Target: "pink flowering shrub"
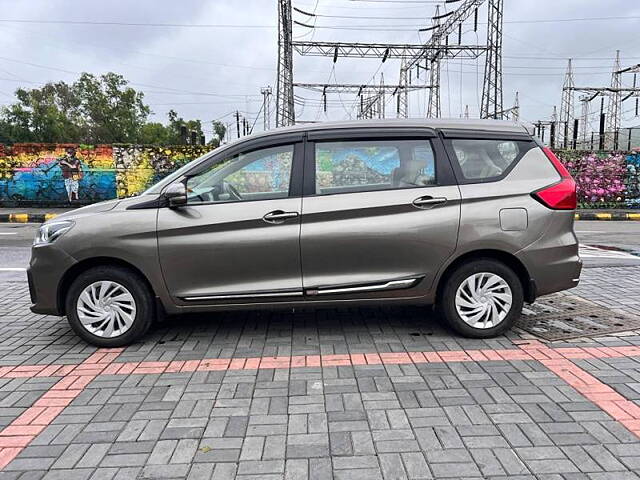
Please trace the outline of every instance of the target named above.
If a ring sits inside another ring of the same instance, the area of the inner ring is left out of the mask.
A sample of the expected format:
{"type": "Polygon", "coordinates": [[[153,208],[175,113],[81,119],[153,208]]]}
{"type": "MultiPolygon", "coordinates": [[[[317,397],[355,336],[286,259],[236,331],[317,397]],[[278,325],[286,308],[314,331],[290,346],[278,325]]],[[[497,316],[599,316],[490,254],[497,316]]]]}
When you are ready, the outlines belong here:
{"type": "Polygon", "coordinates": [[[579,207],[584,208],[625,208],[625,202],[627,167],[625,155],[618,153],[602,154],[578,152],[560,152],[559,156],[576,181],[579,207]]]}

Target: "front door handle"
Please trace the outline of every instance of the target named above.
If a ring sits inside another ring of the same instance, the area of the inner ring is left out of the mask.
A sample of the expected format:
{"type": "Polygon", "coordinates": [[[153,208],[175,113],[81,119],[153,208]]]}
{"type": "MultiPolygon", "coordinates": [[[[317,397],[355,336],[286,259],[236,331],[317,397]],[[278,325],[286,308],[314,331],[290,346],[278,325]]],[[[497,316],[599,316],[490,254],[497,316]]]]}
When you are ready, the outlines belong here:
{"type": "Polygon", "coordinates": [[[416,199],[412,202],[414,206],[423,209],[428,209],[438,205],[442,205],[446,203],[447,199],[443,197],[431,197],[433,196],[426,196],[420,197],[416,199]]]}
{"type": "Polygon", "coordinates": [[[270,212],[263,216],[263,220],[268,223],[279,224],[289,219],[298,217],[298,212],[285,212],[281,210],[276,210],[271,212],[270,212]]]}

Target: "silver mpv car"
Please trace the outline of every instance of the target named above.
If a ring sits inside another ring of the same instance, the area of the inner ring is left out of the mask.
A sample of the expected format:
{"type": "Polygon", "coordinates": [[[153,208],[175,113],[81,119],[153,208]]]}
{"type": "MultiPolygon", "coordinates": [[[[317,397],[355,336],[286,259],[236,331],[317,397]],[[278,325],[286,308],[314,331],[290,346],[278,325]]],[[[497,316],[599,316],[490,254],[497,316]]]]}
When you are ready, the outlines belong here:
{"type": "Polygon", "coordinates": [[[576,203],[575,183],[552,152],[537,142],[521,124],[497,121],[386,120],[309,125],[275,130],[225,145],[179,169],[137,197],[99,203],[67,213],[43,224],[34,243],[28,276],[34,313],[66,315],[73,330],[87,342],[100,346],[122,346],[142,337],[157,316],[232,309],[405,304],[436,304],[450,326],[465,337],[494,337],[512,326],[526,301],[578,285],[581,266],[573,226],[576,203]]]}

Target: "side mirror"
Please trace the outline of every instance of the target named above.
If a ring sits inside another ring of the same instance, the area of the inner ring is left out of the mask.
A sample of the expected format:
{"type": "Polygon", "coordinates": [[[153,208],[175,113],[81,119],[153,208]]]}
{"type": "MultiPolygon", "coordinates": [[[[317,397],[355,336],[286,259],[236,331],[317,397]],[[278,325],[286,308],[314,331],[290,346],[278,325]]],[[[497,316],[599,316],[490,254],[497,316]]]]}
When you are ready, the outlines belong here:
{"type": "Polygon", "coordinates": [[[181,182],[169,185],[165,191],[164,190],[163,196],[168,202],[169,208],[175,208],[183,206],[187,204],[187,193],[185,184],[181,182]]]}

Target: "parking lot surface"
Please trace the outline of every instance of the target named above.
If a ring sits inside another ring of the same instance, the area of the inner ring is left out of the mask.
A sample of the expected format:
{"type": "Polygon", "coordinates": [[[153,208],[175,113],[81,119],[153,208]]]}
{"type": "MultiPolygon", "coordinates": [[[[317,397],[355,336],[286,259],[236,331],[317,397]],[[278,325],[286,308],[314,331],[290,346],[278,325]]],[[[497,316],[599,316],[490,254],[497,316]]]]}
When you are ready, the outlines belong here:
{"type": "MultiPolygon", "coordinates": [[[[492,340],[465,340],[446,329],[433,312],[423,308],[366,308],[213,314],[176,318],[155,327],[142,342],[123,349],[99,350],[86,345],[74,335],[64,319],[30,313],[27,285],[16,270],[0,282],[0,479],[288,479],[429,479],[433,478],[514,479],[640,479],[640,333],[634,331],[548,343],[520,329],[492,340]]],[[[586,267],[579,287],[567,293],[629,315],[640,315],[640,263],[633,258],[631,237],[619,250],[607,250],[608,244],[596,233],[584,233],[597,238],[585,252],[586,267]]],[[[593,232],[602,226],[580,224],[579,228],[593,232]]],[[[6,248],[27,248],[18,242],[6,248]]]]}

